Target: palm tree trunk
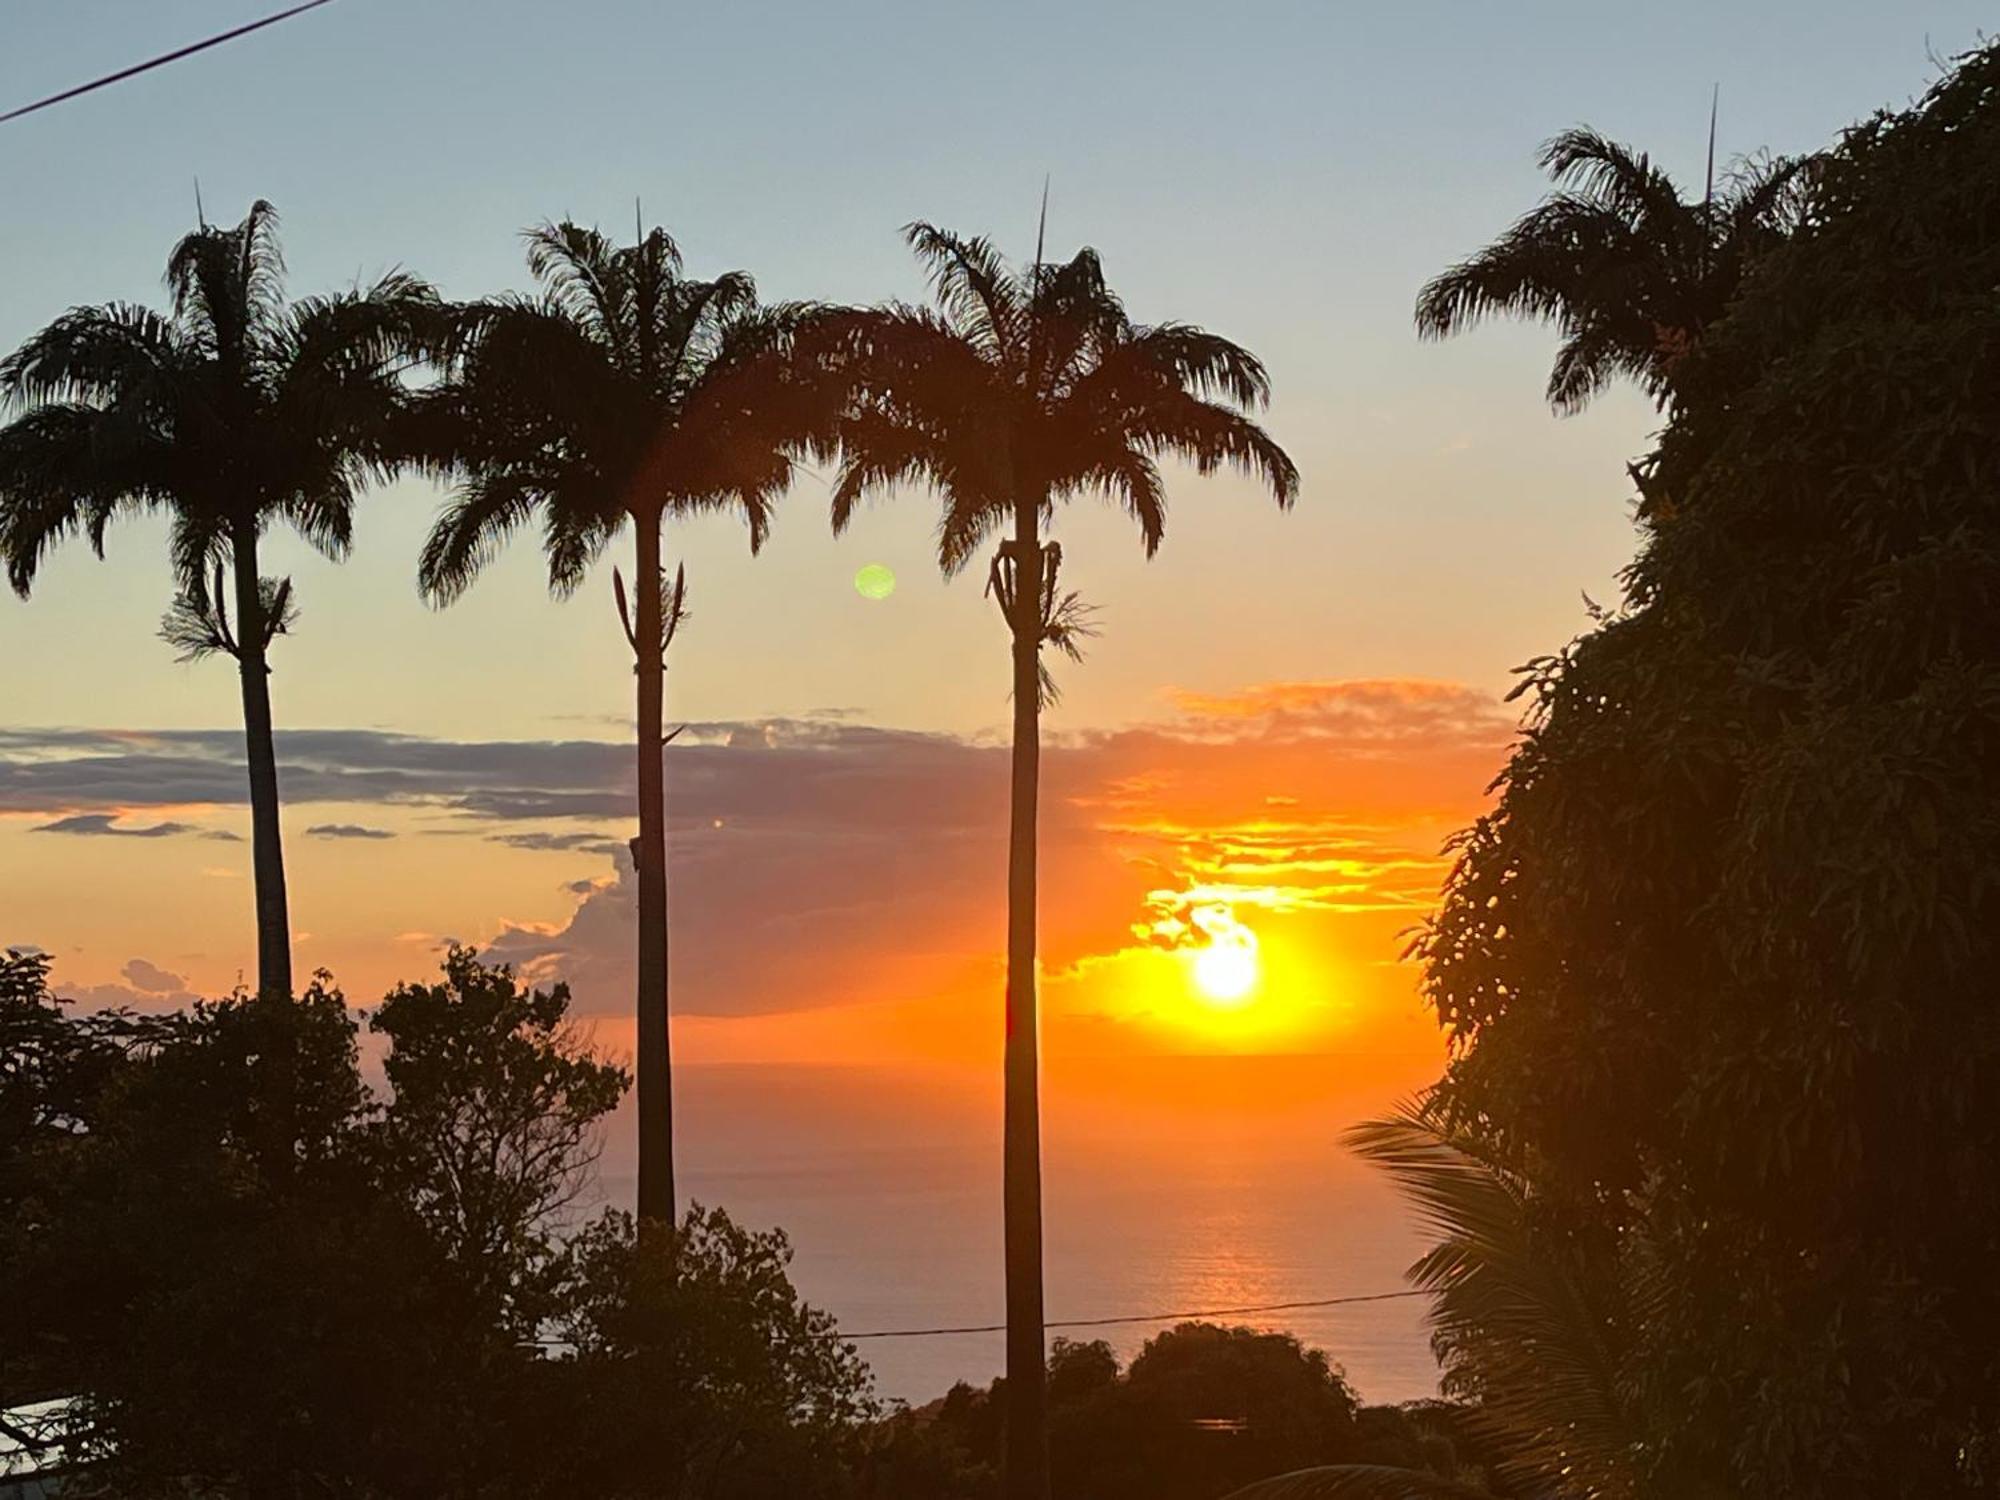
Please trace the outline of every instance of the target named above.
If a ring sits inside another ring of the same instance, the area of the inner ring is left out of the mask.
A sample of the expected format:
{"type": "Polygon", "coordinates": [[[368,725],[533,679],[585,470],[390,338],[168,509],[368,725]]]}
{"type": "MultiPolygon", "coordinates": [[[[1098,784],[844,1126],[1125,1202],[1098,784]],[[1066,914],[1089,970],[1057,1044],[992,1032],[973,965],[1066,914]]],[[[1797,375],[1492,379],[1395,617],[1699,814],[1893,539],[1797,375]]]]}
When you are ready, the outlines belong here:
{"type": "Polygon", "coordinates": [[[662,614],[661,519],[641,514],[637,519],[636,620],[638,836],[635,853],[638,905],[637,1012],[638,1215],[642,1226],[650,1221],[671,1226],[676,1216],[670,1059],[663,737],[664,624],[662,614]]]}
{"type": "Polygon", "coordinates": [[[1037,535],[1038,506],[1028,501],[1016,506],[1016,573],[1012,614],[1013,726],[1008,898],[1008,932],[1004,1080],[1004,1253],[1006,1320],[1006,1385],[1003,1487],[1007,1500],[1046,1500],[1049,1494],[1042,1263],[1041,1171],[1038,1086],[1037,921],[1037,836],[1040,684],[1039,662],[1042,558],[1037,535]]]}
{"type": "Polygon", "coordinates": [[[258,994],[264,997],[291,998],[292,978],[287,897],[280,822],[280,807],[261,590],[259,583],[255,522],[238,524],[232,538],[232,570],[236,598],[238,658],[252,817],[252,852],[258,947],[258,994]]]}

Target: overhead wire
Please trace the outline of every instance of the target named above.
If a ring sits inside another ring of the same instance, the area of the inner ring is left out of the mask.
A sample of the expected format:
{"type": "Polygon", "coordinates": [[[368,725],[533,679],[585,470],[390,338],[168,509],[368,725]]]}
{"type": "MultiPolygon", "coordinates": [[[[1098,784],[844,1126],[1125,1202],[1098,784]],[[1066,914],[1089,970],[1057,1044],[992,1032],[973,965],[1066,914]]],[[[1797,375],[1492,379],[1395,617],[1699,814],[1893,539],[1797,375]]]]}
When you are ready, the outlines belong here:
{"type": "Polygon", "coordinates": [[[285,10],[239,26],[19,107],[0,115],[1,125],[193,55],[331,3],[331,0],[304,0],[285,10]]]}
{"type": "MultiPolygon", "coordinates": [[[[1429,1294],[1419,1288],[1388,1292],[1174,1312],[1148,1313],[1046,1321],[1044,1329],[1105,1327],[1124,1324],[1192,1321],[1220,1317],[1255,1315],[1390,1301],[1429,1294]]],[[[851,1333],[841,1332],[829,1335],[847,1343],[851,1341],[1005,1332],[1005,1323],[978,1325],[965,1325],[869,1330],[851,1333]]]]}

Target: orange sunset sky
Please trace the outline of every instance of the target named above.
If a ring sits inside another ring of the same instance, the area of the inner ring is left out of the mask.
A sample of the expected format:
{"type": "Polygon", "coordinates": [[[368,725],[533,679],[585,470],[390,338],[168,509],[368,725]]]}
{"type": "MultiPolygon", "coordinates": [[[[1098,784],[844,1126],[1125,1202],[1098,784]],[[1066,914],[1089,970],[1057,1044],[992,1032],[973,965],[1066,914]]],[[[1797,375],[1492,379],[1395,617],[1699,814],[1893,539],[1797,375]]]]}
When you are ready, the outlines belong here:
{"type": "MultiPolygon", "coordinates": [[[[1075,10],[1061,47],[890,4],[835,22],[817,7],[720,7],[668,23],[656,6],[589,5],[616,54],[553,57],[535,45],[533,7],[349,5],[7,127],[4,346],[76,302],[156,300],[165,251],[193,223],[195,175],[211,217],[233,220],[258,195],[278,204],[297,295],[405,264],[460,298],[524,286],[519,227],[562,213],[627,232],[635,200],[679,237],[694,275],[747,265],[768,295],[866,302],[923,292],[896,227],[918,215],[1029,251],[1045,173],[1051,257],[1095,244],[1136,319],[1199,321],[1260,353],[1277,391],[1267,422],[1304,474],[1297,511],[1279,516],[1239,478],[1171,474],[1168,537],[1151,564],[1123,517],[1083,507],[1059,518],[1066,568],[1102,629],[1046,720],[1042,920],[1048,1063],[1184,1052],[1312,1053],[1386,1099],[1434,1075],[1442,1049],[1399,952],[1439,889],[1442,840],[1477,814],[1511,737],[1510,668],[1569,639],[1633,550],[1624,463],[1645,450],[1655,413],[1626,389],[1561,422],[1542,403],[1550,336],[1517,326],[1423,347],[1408,327],[1416,287],[1539,197],[1536,144],[1579,120],[1647,146],[1687,181],[1699,177],[1712,81],[1721,81],[1722,152],[1816,148],[1851,118],[1920,84],[1933,51],[1970,43],[1978,6],[1935,5],[1927,28],[1880,6],[1738,8],[1254,6],[1225,28],[1203,7],[1105,5],[1075,10]],[[1199,65],[1237,110],[1226,130],[1158,85],[1199,65]],[[1256,958],[1198,983],[1196,950],[1217,941],[1256,958]],[[713,60],[662,85],[646,69],[670,53],[713,60]],[[756,109],[727,62],[758,49],[756,109]]],[[[688,568],[692,615],[670,662],[669,715],[690,727],[668,753],[677,1057],[681,1062],[968,1063],[997,1058],[1004,864],[1006,661],[1001,624],[973,576],[937,578],[927,496],[887,497],[832,539],[822,476],[801,474],[759,559],[727,517],[687,524],[669,542],[688,568]],[[900,586],[878,601],[851,586],[863,563],[893,567],[900,586]]],[[[609,1046],[628,1045],[631,672],[604,566],[569,603],[550,602],[527,534],[449,611],[418,603],[412,571],[439,492],[404,480],[368,496],[344,567],[276,539],[268,567],[294,577],[303,617],[273,657],[293,918],[301,967],[330,969],[356,1004],[430,971],[446,938],[570,983],[609,1046]]],[[[251,968],[250,863],[234,682],[224,663],[179,664],[154,634],[171,588],[159,524],[117,526],[104,561],[71,544],[44,566],[33,601],[0,599],[0,941],[48,949],[59,988],[84,1000],[158,1005],[228,990],[251,968]]],[[[194,0],[138,8],[81,0],[10,21],[0,96],[25,99],[258,13],[256,5],[194,0]]]]}

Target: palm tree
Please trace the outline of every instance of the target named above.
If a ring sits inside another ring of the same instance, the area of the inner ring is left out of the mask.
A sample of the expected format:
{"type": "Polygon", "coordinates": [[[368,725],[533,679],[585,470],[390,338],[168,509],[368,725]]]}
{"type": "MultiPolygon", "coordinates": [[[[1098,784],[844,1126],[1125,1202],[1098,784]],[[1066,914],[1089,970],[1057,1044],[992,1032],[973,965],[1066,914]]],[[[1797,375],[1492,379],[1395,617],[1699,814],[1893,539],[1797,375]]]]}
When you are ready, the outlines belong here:
{"type": "MultiPolygon", "coordinates": [[[[1410,1270],[1411,1281],[1432,1296],[1431,1327],[1449,1391],[1473,1401],[1472,1423],[1498,1453],[1501,1476],[1521,1493],[1557,1500],[1631,1500],[1649,1492],[1641,1476],[1642,1424],[1621,1380],[1633,1311],[1646,1300],[1642,1227],[1622,1259],[1606,1245],[1556,1235],[1540,1225],[1531,1181],[1465,1129],[1450,1127],[1434,1109],[1417,1104],[1350,1130],[1348,1143],[1394,1179],[1438,1241],[1410,1270]]],[[[1493,1493],[1475,1480],[1389,1466],[1349,1464],[1303,1470],[1246,1486],[1227,1500],[1464,1500],[1493,1493]]],[[[1678,1497],[1709,1493],[1683,1478],[1661,1491],[1678,1497]]]]}
{"type": "Polygon", "coordinates": [[[1684,198],[1670,177],[1650,159],[1585,127],[1562,133],[1544,147],[1539,161],[1559,189],[1487,248],[1430,281],[1419,294],[1415,318],[1420,337],[1445,338],[1491,315],[1508,314],[1554,323],[1563,337],[1547,387],[1547,399],[1558,412],[1574,413],[1620,375],[1634,379],[1662,406],[1672,399],[1678,363],[1729,305],[1751,264],[1795,229],[1806,207],[1809,157],[1746,162],[1697,200],[1684,198]]]}
{"type": "Polygon", "coordinates": [[[433,466],[458,484],[428,539],[420,561],[419,586],[435,604],[457,599],[513,531],[539,516],[551,593],[566,598],[629,522],[635,539],[634,602],[614,572],[618,611],[635,658],[637,701],[638,1055],[639,1219],[671,1224],[675,1213],[669,1036],[663,692],[666,651],[685,613],[685,572],[666,577],[662,533],[669,517],[733,508],[745,517],[753,552],[765,538],[773,503],[792,478],[791,451],[810,437],[812,412],[834,402],[823,383],[793,381],[780,355],[794,310],[758,307],[753,280],[739,271],[705,281],[683,277],[680,252],[663,228],[622,249],[595,230],[564,221],[527,231],[527,261],[541,294],[496,298],[461,310],[444,380],[426,403],[424,439],[433,466]]]}
{"type": "Polygon", "coordinates": [[[1167,493],[1155,459],[1177,455],[1207,474],[1228,463],[1253,475],[1287,508],[1299,487],[1294,463],[1245,412],[1267,403],[1264,367],[1243,348],[1188,324],[1134,325],[1105,281],[1097,254],[1086,248],[1067,263],[1010,268],[990,243],[918,223],[904,233],[928,271],[937,303],[833,315],[821,324],[854,382],[832,504],[835,531],[845,528],[864,492],[904,482],[929,483],[943,499],[938,558],[947,576],[959,571],[998,533],[987,581],[1012,637],[1013,728],[1005,1042],[1006,1492],[1035,1500],[1048,1494],[1045,1418],[1036,974],[1036,832],[1040,712],[1052,694],[1042,647],[1075,654],[1088,622],[1075,594],[1059,591],[1060,547],[1045,538],[1058,501],[1094,494],[1121,506],[1137,521],[1148,557],[1164,535],[1167,493]]]}
{"type": "Polygon", "coordinates": [[[259,543],[269,526],[284,522],[329,559],[347,555],[357,488],[394,467],[397,421],[407,399],[401,374],[426,337],[438,303],[424,282],[400,272],[348,293],[286,302],[276,211],[260,200],[233,229],[203,225],[176,245],[166,271],[171,313],[123,303],[71,310],[0,362],[0,400],[21,412],[0,434],[0,554],[16,593],[28,597],[43,555],[70,535],[84,534],[101,557],[108,525],[126,515],[157,511],[168,515],[177,598],[161,633],[189,657],[221,652],[236,659],[241,687],[251,801],[260,995],[290,997],[292,982],[268,648],[295,620],[291,583],[259,573],[259,543]]]}

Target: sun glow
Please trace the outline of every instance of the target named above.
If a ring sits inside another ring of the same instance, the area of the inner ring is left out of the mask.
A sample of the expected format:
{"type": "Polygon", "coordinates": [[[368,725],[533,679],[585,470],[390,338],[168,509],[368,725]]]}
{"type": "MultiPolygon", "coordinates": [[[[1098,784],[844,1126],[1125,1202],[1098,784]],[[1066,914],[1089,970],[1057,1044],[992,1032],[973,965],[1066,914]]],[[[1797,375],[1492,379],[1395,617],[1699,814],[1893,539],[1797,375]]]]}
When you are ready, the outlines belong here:
{"type": "Polygon", "coordinates": [[[1245,1003],[1257,986],[1260,977],[1259,946],[1255,932],[1239,921],[1227,906],[1218,905],[1196,908],[1190,914],[1191,924],[1207,941],[1192,950],[1191,973],[1196,990],[1210,1003],[1219,1007],[1234,1007],[1245,1003]]]}
{"type": "Polygon", "coordinates": [[[1231,945],[1212,945],[1199,951],[1193,962],[1194,981],[1205,997],[1218,1004],[1233,1004],[1243,1001],[1255,985],[1258,975],[1255,950],[1231,945]]]}

